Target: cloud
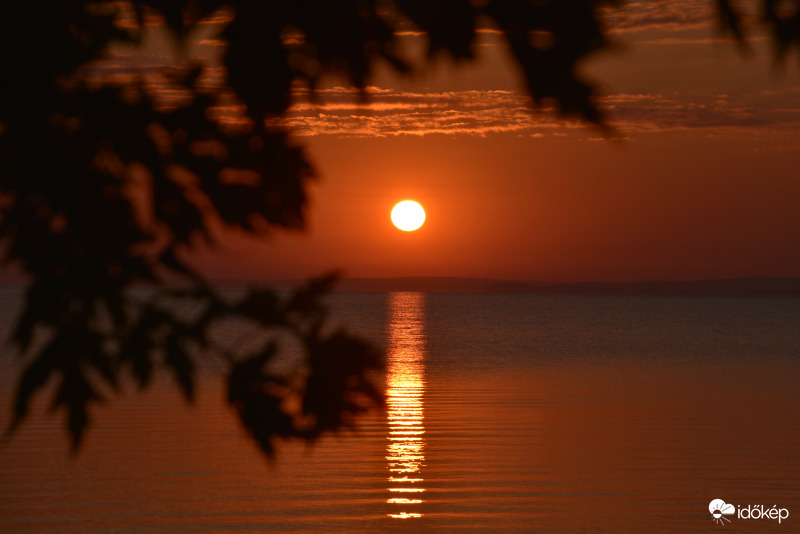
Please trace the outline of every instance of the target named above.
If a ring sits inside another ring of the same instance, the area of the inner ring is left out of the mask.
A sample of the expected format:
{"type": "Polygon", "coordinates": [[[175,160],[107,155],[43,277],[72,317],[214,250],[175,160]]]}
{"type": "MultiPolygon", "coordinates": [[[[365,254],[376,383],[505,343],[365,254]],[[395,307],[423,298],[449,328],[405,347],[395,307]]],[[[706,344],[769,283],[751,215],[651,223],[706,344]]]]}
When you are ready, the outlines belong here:
{"type": "MultiPolygon", "coordinates": [[[[298,87],[293,90],[292,99],[294,103],[286,117],[271,122],[275,125],[285,127],[298,136],[383,137],[440,135],[457,136],[480,136],[509,134],[536,139],[559,137],[584,140],[598,135],[597,130],[577,121],[568,121],[558,116],[555,108],[546,106],[536,109],[526,95],[509,90],[405,91],[371,85],[362,92],[352,88],[333,87],[314,92],[298,87]]],[[[615,93],[598,98],[598,105],[607,112],[608,120],[621,136],[634,137],[665,132],[690,132],[694,135],[721,136],[739,135],[744,132],[773,138],[784,134],[783,146],[795,146],[794,140],[787,145],[788,136],[800,134],[800,86],[736,94],[692,92],[672,93],[615,93]]],[[[186,72],[190,65],[174,66],[171,58],[152,55],[140,58],[118,54],[92,65],[85,73],[89,85],[111,84],[123,86],[141,83],[161,109],[167,110],[186,105],[191,99],[190,91],[173,81],[186,72]]],[[[210,94],[224,90],[211,115],[226,126],[236,127],[248,123],[242,104],[225,91],[226,73],[222,66],[205,68],[197,83],[199,89],[210,94]]]]}
{"type": "MultiPolygon", "coordinates": [[[[352,89],[338,87],[320,91],[315,102],[307,91],[296,91],[296,102],[286,118],[275,122],[301,136],[378,137],[443,135],[483,136],[508,133],[536,138],[567,134],[571,136],[594,137],[597,132],[583,123],[565,120],[557,116],[553,108],[534,109],[527,97],[511,91],[495,90],[477,90],[423,93],[396,91],[385,88],[369,87],[363,95],[352,89]]],[[[796,104],[796,91],[785,90],[780,93],[740,95],[718,94],[696,94],[620,93],[598,98],[598,105],[607,112],[610,122],[622,135],[631,136],[665,132],[691,131],[697,134],[718,136],[739,134],[744,131],[755,133],[800,132],[800,106],[796,104]]]]}
{"type": "Polygon", "coordinates": [[[767,133],[796,133],[800,131],[800,106],[790,98],[792,93],[787,91],[786,98],[779,98],[773,95],[768,98],[761,94],[748,94],[732,96],[725,94],[699,94],[695,95],[675,94],[670,96],[658,94],[636,95],[614,95],[603,99],[604,108],[608,110],[612,122],[619,124],[620,129],[630,132],[656,132],[686,130],[724,135],[740,133],[744,131],[767,133]]]}
{"type": "MultiPolygon", "coordinates": [[[[706,46],[716,44],[736,45],[737,41],[733,38],[727,37],[708,37],[698,38],[676,37],[666,37],[662,38],[640,41],[636,44],[645,45],[683,45],[696,46],[694,45],[706,46]]],[[[755,38],[749,38],[750,42],[767,40],[765,36],[755,38]]]]}
{"type": "Polygon", "coordinates": [[[311,101],[309,92],[299,89],[294,96],[299,102],[292,107],[287,118],[278,122],[300,136],[332,135],[350,137],[424,136],[437,134],[482,136],[494,133],[517,133],[525,135],[541,134],[542,130],[560,128],[561,122],[544,114],[532,114],[529,99],[512,91],[498,90],[474,90],[431,93],[397,91],[368,86],[363,96],[355,90],[339,87],[319,91],[316,97],[319,102],[311,101]]]}
{"type": "Polygon", "coordinates": [[[653,29],[664,30],[682,30],[710,26],[717,20],[713,5],[708,1],[688,0],[643,0],[625,3],[622,8],[613,7],[602,9],[603,18],[610,33],[621,33],[653,29]]]}

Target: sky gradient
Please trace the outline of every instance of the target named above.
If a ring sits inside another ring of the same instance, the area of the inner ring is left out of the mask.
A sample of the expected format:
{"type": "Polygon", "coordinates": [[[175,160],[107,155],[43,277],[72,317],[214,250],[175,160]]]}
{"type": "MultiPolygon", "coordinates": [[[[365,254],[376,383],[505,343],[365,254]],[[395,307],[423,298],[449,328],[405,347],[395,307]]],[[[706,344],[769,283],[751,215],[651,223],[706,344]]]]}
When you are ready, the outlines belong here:
{"type": "MultiPolygon", "coordinates": [[[[682,280],[755,276],[800,276],[800,179],[800,70],[794,55],[783,68],[774,62],[767,38],[754,31],[746,53],[718,31],[712,7],[705,1],[628,3],[625,9],[607,12],[614,49],[589,58],[580,68],[599,88],[599,101],[613,132],[558,117],[547,104],[533,111],[500,35],[489,27],[481,31],[476,62],[455,65],[439,58],[417,79],[401,78],[382,68],[371,82],[366,103],[334,77],[321,89],[319,103],[310,102],[306,88],[296,87],[293,109],[283,123],[293,131],[298,144],[305,145],[321,177],[312,187],[308,230],[301,234],[276,233],[267,241],[248,240],[234,233],[225,233],[220,247],[196,252],[194,262],[210,277],[255,279],[300,278],[336,269],[351,277],[449,276],[552,281],[682,280]],[[426,224],[416,232],[401,232],[392,226],[389,216],[393,204],[404,199],[418,200],[427,210],[426,224]]],[[[424,50],[425,36],[409,30],[402,39],[411,52],[424,50]]],[[[212,55],[220,45],[211,32],[194,53],[212,55]]],[[[220,117],[233,124],[238,121],[235,106],[220,106],[220,117]]],[[[167,106],[181,97],[161,88],[167,106]]],[[[108,71],[125,70],[123,53],[108,71]]]]}

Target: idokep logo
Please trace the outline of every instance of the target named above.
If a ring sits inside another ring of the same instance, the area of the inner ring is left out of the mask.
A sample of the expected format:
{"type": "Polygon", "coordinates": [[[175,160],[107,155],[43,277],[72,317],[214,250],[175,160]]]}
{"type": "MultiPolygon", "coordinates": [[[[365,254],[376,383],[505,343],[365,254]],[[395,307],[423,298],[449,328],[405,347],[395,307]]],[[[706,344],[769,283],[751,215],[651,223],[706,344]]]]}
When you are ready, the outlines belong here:
{"type": "Polygon", "coordinates": [[[777,520],[779,524],[790,516],[787,508],[778,508],[777,504],[771,507],[760,505],[735,506],[727,503],[720,499],[714,499],[709,504],[709,511],[714,522],[721,525],[732,522],[730,518],[724,516],[734,516],[738,519],[768,519],[777,520]]]}

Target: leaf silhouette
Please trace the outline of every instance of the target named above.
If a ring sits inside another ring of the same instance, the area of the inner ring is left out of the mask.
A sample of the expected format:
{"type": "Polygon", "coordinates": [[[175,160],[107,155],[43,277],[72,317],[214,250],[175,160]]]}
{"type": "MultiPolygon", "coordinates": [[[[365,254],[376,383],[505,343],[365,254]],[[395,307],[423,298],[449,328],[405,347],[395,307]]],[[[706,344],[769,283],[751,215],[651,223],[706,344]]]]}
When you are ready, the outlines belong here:
{"type": "Polygon", "coordinates": [[[228,378],[228,401],[236,412],[241,423],[265,454],[270,457],[275,454],[274,440],[278,437],[289,438],[297,435],[294,416],[286,411],[283,404],[287,393],[286,383],[283,379],[267,374],[265,368],[276,352],[276,346],[270,343],[262,352],[236,362],[231,368],[228,378]]]}
{"type": "Polygon", "coordinates": [[[100,397],[77,365],[71,365],[63,368],[61,382],[55,395],[51,407],[51,412],[63,407],[67,414],[67,424],[71,439],[71,448],[73,453],[77,452],[83,439],[85,430],[89,423],[88,408],[89,402],[100,401],[100,397]]]}
{"type": "Polygon", "coordinates": [[[470,59],[474,57],[473,47],[476,35],[476,18],[478,11],[473,3],[466,0],[446,0],[433,3],[423,0],[397,0],[398,8],[409,17],[419,29],[427,33],[429,37],[429,56],[433,56],[438,52],[445,52],[449,54],[455,59],[470,59]]]}
{"type": "Polygon", "coordinates": [[[371,407],[383,405],[383,395],[373,385],[367,373],[383,368],[382,355],[365,342],[342,331],[337,331],[330,335],[307,339],[310,369],[303,398],[303,410],[306,415],[312,416],[314,422],[309,435],[313,440],[326,432],[343,427],[355,427],[355,417],[371,407]]]}
{"type": "MultiPolygon", "coordinates": [[[[286,115],[296,83],[314,92],[326,75],[342,75],[366,97],[366,88],[381,63],[400,74],[420,74],[430,63],[419,65],[406,56],[399,35],[410,29],[427,33],[430,58],[441,55],[456,61],[472,58],[477,31],[490,24],[506,42],[534,104],[553,101],[561,112],[607,128],[593,85],[579,76],[575,65],[607,44],[600,10],[617,3],[591,0],[461,0],[381,2],[377,0],[281,0],[257,2],[246,0],[134,0],[125,3],[32,1],[0,2],[0,63],[10,75],[0,90],[0,229],[5,263],[19,267],[31,281],[11,338],[25,364],[17,385],[9,434],[28,416],[30,400],[50,381],[59,379],[52,406],[66,411],[73,450],[79,447],[89,423],[89,405],[100,400],[94,381],[116,387],[126,378],[146,389],[161,366],[169,370],[187,401],[193,398],[199,360],[210,355],[228,363],[228,399],[244,426],[267,455],[274,454],[275,438],[317,439],[323,433],[354,425],[356,415],[382,401],[372,376],[382,365],[380,352],[345,332],[326,333],[324,295],[331,290],[335,275],[321,277],[285,298],[258,288],[230,303],[215,293],[211,283],[189,265],[184,254],[198,243],[213,244],[220,227],[261,238],[276,230],[305,229],[308,185],[318,174],[304,148],[277,124],[286,115]],[[90,80],[96,64],[114,42],[140,43],[153,13],[160,13],[175,41],[180,59],[156,73],[174,90],[186,96],[177,103],[161,103],[146,74],[132,73],[123,80],[90,80]],[[217,322],[232,319],[257,323],[266,335],[297,335],[306,350],[295,373],[283,376],[268,371],[277,346],[269,344],[256,355],[215,344],[210,334],[217,322]],[[216,13],[230,20],[219,37],[224,41],[219,81],[203,83],[208,68],[185,55],[197,25],[216,13]],[[225,101],[244,105],[243,114],[227,125],[217,111],[225,101]],[[149,283],[153,298],[134,299],[130,288],[149,283]],[[131,7],[135,16],[121,25],[115,15],[131,7]],[[188,302],[199,312],[189,320],[180,314],[188,302]],[[183,293],[166,286],[174,282],[190,288],[183,293]]],[[[766,0],[759,4],[780,62],[800,43],[800,6],[766,0]]],[[[725,27],[743,44],[747,38],[737,2],[719,0],[716,8],[725,27]]]]}
{"type": "Polygon", "coordinates": [[[171,369],[177,381],[181,388],[185,398],[190,403],[194,401],[195,390],[194,379],[194,365],[192,359],[187,351],[185,344],[185,339],[179,331],[173,331],[167,337],[165,343],[165,365],[171,369]]]}

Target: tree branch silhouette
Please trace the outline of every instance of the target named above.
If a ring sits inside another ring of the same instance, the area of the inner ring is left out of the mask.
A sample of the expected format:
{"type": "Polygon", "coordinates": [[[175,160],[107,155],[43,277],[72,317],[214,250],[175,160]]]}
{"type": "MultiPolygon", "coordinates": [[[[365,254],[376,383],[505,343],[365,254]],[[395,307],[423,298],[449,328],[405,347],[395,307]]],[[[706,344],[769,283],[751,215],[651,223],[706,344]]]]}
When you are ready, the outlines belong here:
{"type": "MultiPolygon", "coordinates": [[[[249,434],[265,454],[274,455],[276,438],[314,440],[327,432],[353,425],[357,414],[382,403],[382,394],[371,376],[383,365],[381,352],[351,334],[326,330],[323,299],[336,277],[317,278],[286,297],[266,289],[253,289],[234,301],[225,300],[210,283],[192,269],[186,258],[199,243],[214,244],[215,228],[224,227],[262,238],[277,230],[303,230],[307,206],[306,187],[317,175],[305,151],[271,120],[285,115],[295,83],[317,88],[323,76],[336,72],[363,92],[379,62],[403,74],[418,69],[402,52],[397,33],[410,26],[428,35],[428,59],[442,54],[457,62],[474,58],[478,27],[489,23],[504,35],[534,104],[553,99],[563,115],[574,115],[599,126],[607,124],[594,100],[594,88],[578,76],[575,66],[588,55],[607,46],[601,11],[616,2],[581,0],[445,0],[434,2],[419,0],[277,0],[268,2],[204,0],[149,0],[111,1],[7,0],[0,7],[0,62],[7,76],[0,92],[0,231],[6,262],[19,265],[31,281],[11,339],[27,364],[19,380],[8,435],[15,431],[28,415],[30,402],[50,382],[56,383],[51,408],[65,411],[73,450],[78,450],[90,420],[90,404],[102,401],[101,389],[117,390],[125,379],[147,388],[159,368],[168,370],[187,401],[194,399],[198,359],[212,356],[227,361],[228,401],[249,434]],[[90,84],[85,71],[115,43],[139,44],[151,20],[158,17],[184,50],[197,27],[222,11],[231,18],[220,37],[227,45],[221,60],[226,76],[217,86],[201,82],[207,65],[173,65],[160,75],[187,96],[176,106],[163,106],[141,75],[120,84],[90,84]],[[209,339],[212,326],[231,317],[253,322],[272,335],[255,351],[221,349],[209,339]],[[280,355],[279,334],[293,336],[305,350],[293,371],[279,374],[269,366],[280,355]],[[243,124],[232,129],[215,118],[214,108],[227,98],[243,104],[243,124]],[[139,283],[156,287],[150,299],[139,301],[130,292],[139,283]],[[200,312],[186,319],[178,311],[187,302],[200,312]],[[176,278],[186,289],[169,287],[176,278]]],[[[778,59],[800,42],[800,9],[778,11],[777,1],[764,0],[764,20],[772,28],[778,59]]],[[[732,1],[719,0],[718,9],[724,26],[743,41],[741,18],[732,1]]]]}

